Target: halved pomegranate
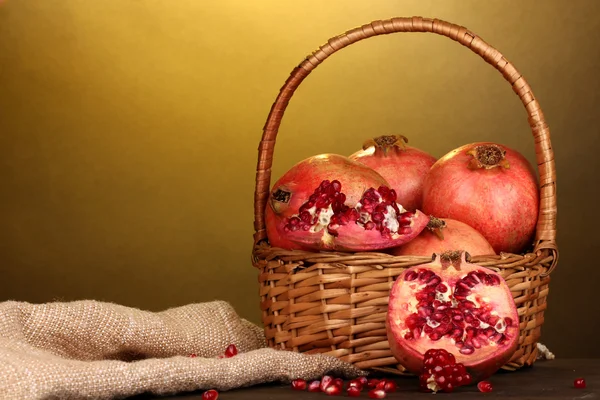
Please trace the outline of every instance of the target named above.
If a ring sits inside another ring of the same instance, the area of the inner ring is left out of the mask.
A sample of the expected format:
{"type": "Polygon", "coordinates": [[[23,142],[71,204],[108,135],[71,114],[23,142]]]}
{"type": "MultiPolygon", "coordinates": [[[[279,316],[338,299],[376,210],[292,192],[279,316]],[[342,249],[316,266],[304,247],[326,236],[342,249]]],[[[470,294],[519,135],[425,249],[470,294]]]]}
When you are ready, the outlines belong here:
{"type": "Polygon", "coordinates": [[[352,251],[364,251],[382,249],[398,246],[417,236],[427,225],[429,218],[419,211],[409,212],[396,202],[397,197],[395,191],[389,188],[386,181],[375,171],[346,157],[333,154],[324,154],[308,158],[297,164],[279,179],[273,187],[265,213],[267,235],[272,246],[290,249],[352,251]]]}
{"type": "Polygon", "coordinates": [[[386,324],[389,344],[393,354],[409,371],[419,374],[423,366],[424,355],[430,348],[444,349],[455,356],[456,362],[464,365],[475,382],[489,377],[507,362],[515,351],[518,343],[519,331],[517,310],[509,287],[500,275],[489,269],[467,262],[467,252],[453,251],[436,255],[431,263],[408,268],[395,281],[390,293],[386,324]]]}

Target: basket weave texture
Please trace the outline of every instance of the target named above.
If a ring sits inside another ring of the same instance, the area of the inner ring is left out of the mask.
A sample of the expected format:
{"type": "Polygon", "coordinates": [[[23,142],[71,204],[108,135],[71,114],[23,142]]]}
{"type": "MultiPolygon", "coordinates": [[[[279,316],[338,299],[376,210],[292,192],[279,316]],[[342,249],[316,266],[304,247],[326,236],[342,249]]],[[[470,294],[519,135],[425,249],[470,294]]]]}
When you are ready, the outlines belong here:
{"type": "Polygon", "coordinates": [[[558,251],[556,243],[556,193],[554,156],[550,140],[550,132],[539,104],[526,80],[502,54],[468,29],[442,20],[417,17],[375,21],[333,37],[294,69],[280,91],[269,113],[260,143],[256,177],[253,264],[259,270],[260,300],[265,337],[269,346],[299,352],[328,354],[349,362],[360,368],[401,374],[407,372],[391,353],[387,339],[385,321],[390,290],[394,281],[407,267],[430,262],[431,257],[411,256],[397,256],[376,252],[347,253],[288,250],[271,247],[266,236],[264,212],[269,195],[273,154],[277,134],[285,110],[296,89],[312,70],[333,53],[353,43],[374,36],[399,32],[430,32],[447,37],[470,49],[499,71],[509,83],[525,107],[534,140],[539,175],[540,207],[534,241],[526,254],[506,254],[472,257],[471,262],[497,271],[506,281],[511,290],[520,318],[519,345],[511,360],[502,367],[507,371],[534,364],[537,356],[537,342],[540,338],[549,289],[550,273],[557,265],[558,251]]]}

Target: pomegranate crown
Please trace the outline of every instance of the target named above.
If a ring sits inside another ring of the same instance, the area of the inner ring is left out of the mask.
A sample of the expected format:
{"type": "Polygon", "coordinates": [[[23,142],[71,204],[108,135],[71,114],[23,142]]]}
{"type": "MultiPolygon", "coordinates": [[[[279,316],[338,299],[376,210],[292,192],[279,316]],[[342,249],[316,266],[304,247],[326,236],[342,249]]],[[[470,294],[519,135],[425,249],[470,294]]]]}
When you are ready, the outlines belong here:
{"type": "Polygon", "coordinates": [[[444,236],[442,231],[446,228],[446,223],[444,220],[434,217],[436,216],[430,215],[430,220],[426,227],[429,231],[435,234],[440,240],[444,240],[444,236]]]}
{"type": "Polygon", "coordinates": [[[473,157],[468,164],[468,169],[492,169],[497,167],[501,167],[505,169],[509,169],[510,165],[507,159],[505,158],[506,150],[496,144],[483,144],[472,147],[465,153],[473,157]]]}
{"type": "Polygon", "coordinates": [[[462,264],[470,262],[471,256],[467,251],[461,250],[447,250],[440,254],[434,254],[434,260],[438,259],[442,266],[442,268],[447,268],[451,266],[458,270],[459,270],[462,264]]]}
{"type": "Polygon", "coordinates": [[[385,156],[390,149],[402,150],[406,150],[406,143],[408,143],[408,138],[402,135],[382,135],[377,137],[371,138],[364,142],[362,147],[364,151],[365,150],[371,147],[375,147],[375,151],[382,150],[385,156]]]}

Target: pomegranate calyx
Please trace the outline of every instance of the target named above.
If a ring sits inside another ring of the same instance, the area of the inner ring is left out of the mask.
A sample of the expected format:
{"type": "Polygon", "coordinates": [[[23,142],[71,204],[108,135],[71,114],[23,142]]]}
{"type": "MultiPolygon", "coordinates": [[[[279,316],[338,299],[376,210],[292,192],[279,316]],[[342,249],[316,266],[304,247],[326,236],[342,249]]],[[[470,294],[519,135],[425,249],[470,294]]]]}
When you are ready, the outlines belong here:
{"type": "Polygon", "coordinates": [[[382,135],[377,137],[370,139],[364,142],[362,148],[366,150],[371,147],[375,147],[375,152],[383,152],[384,155],[387,155],[387,152],[391,149],[402,150],[406,150],[406,143],[408,143],[408,139],[402,135],[382,135]]]}
{"type": "Polygon", "coordinates": [[[269,205],[276,215],[282,213],[282,208],[290,202],[292,195],[290,191],[280,188],[272,192],[269,201],[269,205]]]}
{"type": "Polygon", "coordinates": [[[465,251],[461,250],[447,250],[439,255],[439,261],[444,269],[452,266],[458,271],[464,263],[470,262],[471,257],[469,253],[465,251]]]}
{"type": "Polygon", "coordinates": [[[510,165],[507,159],[505,157],[507,151],[495,144],[486,144],[475,146],[465,153],[473,157],[468,164],[468,168],[473,170],[478,169],[492,169],[498,167],[509,169],[510,165]]]}
{"type": "Polygon", "coordinates": [[[446,228],[446,223],[444,220],[437,218],[432,215],[430,215],[430,220],[426,228],[437,236],[440,240],[444,240],[444,236],[442,230],[446,228]]]}
{"type": "Polygon", "coordinates": [[[292,194],[288,191],[279,188],[274,192],[273,193],[273,199],[280,202],[287,203],[289,202],[291,195],[292,194]]]}

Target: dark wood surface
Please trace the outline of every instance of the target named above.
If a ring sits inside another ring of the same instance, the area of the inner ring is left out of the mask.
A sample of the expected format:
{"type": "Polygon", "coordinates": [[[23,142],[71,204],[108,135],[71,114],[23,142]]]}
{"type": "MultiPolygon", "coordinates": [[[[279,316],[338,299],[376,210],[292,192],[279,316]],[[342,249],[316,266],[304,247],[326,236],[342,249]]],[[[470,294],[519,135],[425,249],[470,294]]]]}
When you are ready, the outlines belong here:
{"type": "MultiPolygon", "coordinates": [[[[600,359],[557,359],[549,361],[538,361],[531,367],[512,372],[500,371],[490,378],[494,388],[492,393],[480,393],[475,385],[467,387],[461,387],[451,394],[439,393],[433,399],[458,399],[465,398],[472,399],[479,398],[483,399],[502,398],[535,399],[600,399],[600,359]],[[576,377],[584,377],[588,386],[584,389],[574,389],[573,382],[576,377]]],[[[272,400],[286,399],[295,400],[321,400],[330,397],[323,393],[314,393],[294,391],[288,385],[276,384],[265,384],[248,388],[219,393],[219,400],[249,400],[253,399],[272,400]]],[[[418,392],[418,380],[413,377],[405,377],[385,376],[395,380],[398,385],[398,391],[394,393],[389,393],[386,399],[432,399],[432,394],[418,392]]],[[[146,394],[130,398],[130,400],[184,400],[201,399],[202,391],[190,393],[184,393],[174,396],[158,396],[146,394]]],[[[364,391],[358,399],[368,399],[367,391],[364,391]]],[[[343,392],[339,398],[348,396],[343,392]]]]}

